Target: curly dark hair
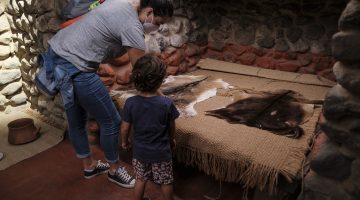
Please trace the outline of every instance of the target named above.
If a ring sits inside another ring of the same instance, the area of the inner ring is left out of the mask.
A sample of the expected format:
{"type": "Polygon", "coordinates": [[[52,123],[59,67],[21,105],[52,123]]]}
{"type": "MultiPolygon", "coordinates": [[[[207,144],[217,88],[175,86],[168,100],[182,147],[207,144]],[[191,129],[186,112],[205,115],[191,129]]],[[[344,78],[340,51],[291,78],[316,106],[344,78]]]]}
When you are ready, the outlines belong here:
{"type": "Polygon", "coordinates": [[[173,16],[174,8],[173,1],[171,0],[141,0],[140,3],[140,9],[142,9],[146,7],[150,7],[153,8],[155,17],[156,16],[165,17],[171,17],[173,16]]]}
{"type": "Polygon", "coordinates": [[[151,54],[147,54],[138,59],[135,64],[133,68],[132,75],[132,79],[134,83],[135,87],[138,91],[153,92],[155,92],[161,85],[166,74],[166,65],[157,57],[151,54]]]}

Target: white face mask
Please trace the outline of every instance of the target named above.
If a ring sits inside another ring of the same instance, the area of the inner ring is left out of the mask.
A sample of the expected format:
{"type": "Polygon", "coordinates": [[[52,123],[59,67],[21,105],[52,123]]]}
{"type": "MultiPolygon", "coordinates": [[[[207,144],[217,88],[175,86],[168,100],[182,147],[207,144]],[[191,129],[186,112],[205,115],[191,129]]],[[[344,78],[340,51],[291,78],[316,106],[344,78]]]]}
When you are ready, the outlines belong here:
{"type": "Polygon", "coordinates": [[[147,22],[148,17],[146,18],[144,24],[143,22],[143,26],[145,33],[148,33],[158,30],[159,26],[154,24],[153,25],[153,20],[154,18],[152,14],[151,22],[147,22]]]}

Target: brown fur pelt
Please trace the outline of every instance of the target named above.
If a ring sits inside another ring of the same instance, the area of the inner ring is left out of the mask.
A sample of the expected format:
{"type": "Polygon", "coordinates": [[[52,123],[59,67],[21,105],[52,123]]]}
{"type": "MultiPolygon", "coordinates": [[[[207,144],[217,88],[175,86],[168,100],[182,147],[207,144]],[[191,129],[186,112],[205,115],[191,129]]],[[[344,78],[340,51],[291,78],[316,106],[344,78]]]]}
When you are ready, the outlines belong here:
{"type": "Polygon", "coordinates": [[[299,138],[303,133],[303,129],[299,126],[308,120],[308,118],[312,116],[314,107],[314,103],[320,103],[323,101],[310,101],[306,99],[300,94],[290,90],[281,90],[270,92],[261,92],[249,90],[244,90],[239,89],[228,92],[234,97],[234,102],[221,109],[207,111],[206,114],[220,118],[232,123],[244,124],[248,126],[255,127],[262,129],[267,130],[279,135],[284,135],[291,138],[299,138]]]}

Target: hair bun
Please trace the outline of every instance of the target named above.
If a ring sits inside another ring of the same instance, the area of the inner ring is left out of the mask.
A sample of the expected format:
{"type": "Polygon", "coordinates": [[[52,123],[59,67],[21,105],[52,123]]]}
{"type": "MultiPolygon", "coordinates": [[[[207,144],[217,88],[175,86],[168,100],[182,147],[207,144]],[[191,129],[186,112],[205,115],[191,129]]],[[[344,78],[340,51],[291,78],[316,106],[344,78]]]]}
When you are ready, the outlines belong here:
{"type": "Polygon", "coordinates": [[[151,0],[141,0],[140,3],[140,7],[143,8],[148,6],[150,1],[151,0]]]}

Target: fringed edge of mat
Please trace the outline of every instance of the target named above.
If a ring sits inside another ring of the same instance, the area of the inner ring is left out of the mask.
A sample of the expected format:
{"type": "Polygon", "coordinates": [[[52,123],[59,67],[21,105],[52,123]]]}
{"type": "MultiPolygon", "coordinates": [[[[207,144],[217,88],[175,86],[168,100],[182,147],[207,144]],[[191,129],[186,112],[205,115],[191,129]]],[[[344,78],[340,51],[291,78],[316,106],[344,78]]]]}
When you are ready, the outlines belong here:
{"type": "MultiPolygon", "coordinates": [[[[278,178],[281,173],[290,183],[296,176],[299,170],[295,170],[293,159],[287,159],[286,164],[284,162],[285,170],[281,170],[259,164],[254,164],[247,161],[229,160],[207,153],[201,152],[196,149],[191,147],[178,145],[176,149],[176,156],[178,160],[186,165],[196,167],[207,174],[216,177],[214,179],[229,182],[244,183],[243,190],[244,188],[243,199],[247,200],[249,189],[257,186],[261,191],[267,187],[270,195],[276,193],[276,189],[278,182],[278,178]]],[[[304,149],[298,148],[288,155],[291,158],[304,159],[305,157],[304,149]]]]}

